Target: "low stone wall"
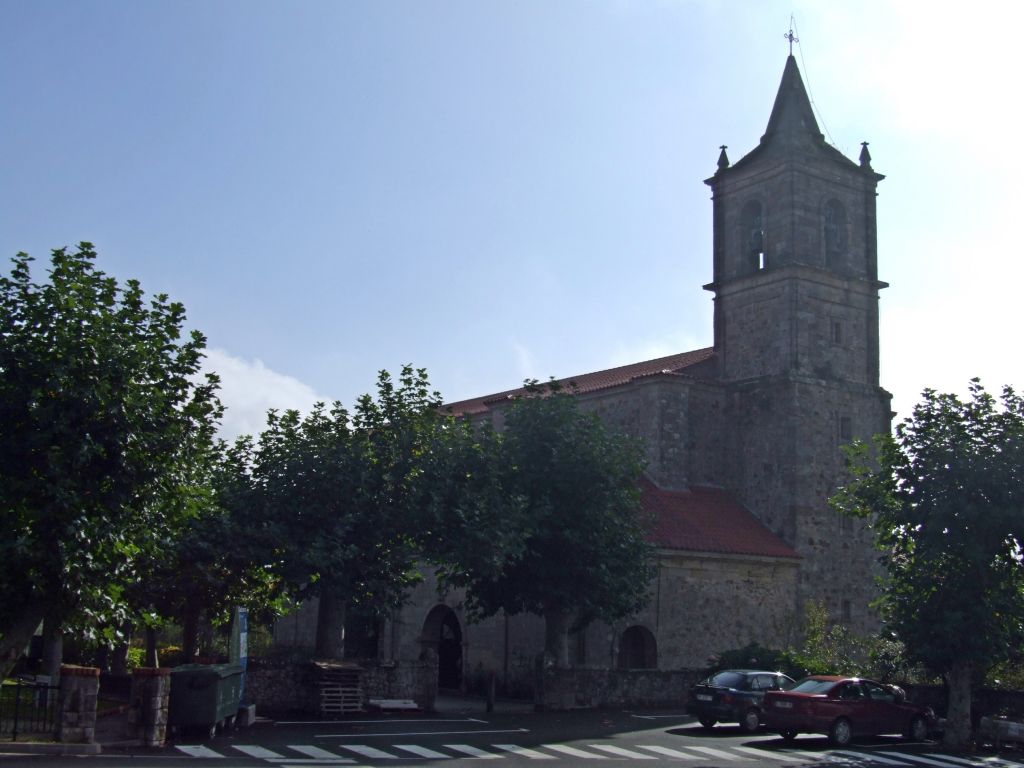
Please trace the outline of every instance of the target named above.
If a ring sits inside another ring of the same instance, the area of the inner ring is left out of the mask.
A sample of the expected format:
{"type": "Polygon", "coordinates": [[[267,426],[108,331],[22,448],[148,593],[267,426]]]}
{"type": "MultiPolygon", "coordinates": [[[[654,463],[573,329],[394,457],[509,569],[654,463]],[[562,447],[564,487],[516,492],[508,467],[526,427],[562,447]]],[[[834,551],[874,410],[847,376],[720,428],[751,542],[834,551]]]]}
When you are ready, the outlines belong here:
{"type": "Polygon", "coordinates": [[[293,660],[276,660],[249,658],[246,671],[245,694],[247,702],[255,704],[258,713],[271,715],[314,714],[318,712],[319,702],[315,668],[309,661],[297,662],[293,660]]]}
{"type": "Polygon", "coordinates": [[[100,670],[98,668],[67,665],[62,665],[60,669],[60,680],[58,698],[57,729],[57,737],[60,742],[94,743],[100,670]]]}
{"type": "Polygon", "coordinates": [[[536,670],[535,705],[540,710],[562,710],[576,708],[622,707],[627,706],[680,707],[685,703],[690,687],[707,675],[705,670],[612,670],[582,667],[563,669],[543,667],[536,670]]]}
{"type": "MultiPolygon", "coordinates": [[[[302,714],[312,715],[318,713],[320,704],[316,667],[309,661],[249,658],[246,678],[246,700],[256,706],[258,713],[271,715],[302,714]]],[[[437,666],[424,662],[380,663],[375,660],[359,660],[358,664],[364,669],[361,678],[364,699],[412,699],[423,711],[433,711],[437,693],[437,666]]]]}
{"type": "Polygon", "coordinates": [[[159,747],[164,745],[166,738],[171,680],[171,668],[137,668],[133,671],[128,720],[128,725],[131,730],[131,738],[137,740],[139,744],[149,747],[159,747]]]}
{"type": "Polygon", "coordinates": [[[429,712],[434,710],[437,694],[438,669],[436,665],[425,662],[390,662],[381,664],[375,661],[360,662],[364,668],[363,686],[367,698],[380,699],[411,699],[423,710],[429,712]]]}

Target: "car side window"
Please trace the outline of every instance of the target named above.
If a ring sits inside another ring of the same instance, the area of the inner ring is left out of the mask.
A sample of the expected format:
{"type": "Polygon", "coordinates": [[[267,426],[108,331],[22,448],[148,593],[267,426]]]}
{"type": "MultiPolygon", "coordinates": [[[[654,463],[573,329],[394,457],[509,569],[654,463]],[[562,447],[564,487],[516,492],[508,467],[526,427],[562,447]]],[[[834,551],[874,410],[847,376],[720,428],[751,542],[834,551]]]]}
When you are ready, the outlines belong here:
{"type": "Polygon", "coordinates": [[[762,675],[758,675],[751,678],[751,690],[756,691],[761,691],[766,690],[770,687],[766,683],[766,678],[762,675]]]}
{"type": "Polygon", "coordinates": [[[775,677],[770,675],[759,676],[760,690],[766,691],[773,690],[777,690],[778,688],[775,677]]]}
{"type": "Polygon", "coordinates": [[[890,702],[890,703],[895,701],[895,696],[893,692],[884,688],[879,685],[868,683],[864,683],[864,685],[867,690],[869,698],[874,701],[890,702]]]}
{"type": "Polygon", "coordinates": [[[859,700],[864,698],[864,693],[860,685],[856,683],[848,683],[839,690],[838,698],[842,700],[859,700]]]}

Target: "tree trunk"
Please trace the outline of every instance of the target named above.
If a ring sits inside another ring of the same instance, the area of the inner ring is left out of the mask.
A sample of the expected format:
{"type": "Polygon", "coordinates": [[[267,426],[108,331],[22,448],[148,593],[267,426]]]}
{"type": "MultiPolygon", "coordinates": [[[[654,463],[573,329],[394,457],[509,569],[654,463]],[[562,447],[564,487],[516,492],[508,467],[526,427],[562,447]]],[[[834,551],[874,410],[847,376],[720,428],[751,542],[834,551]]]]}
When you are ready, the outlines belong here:
{"type": "Polygon", "coordinates": [[[51,614],[44,619],[43,632],[43,647],[42,674],[48,676],[52,685],[56,685],[59,678],[63,652],[63,643],[62,622],[51,614]]]}
{"type": "Polygon", "coordinates": [[[315,654],[317,658],[340,660],[344,658],[344,632],[346,613],[346,603],[344,599],[340,598],[335,588],[325,584],[321,591],[319,602],[315,654]]]}
{"type": "Polygon", "coordinates": [[[4,627],[0,636],[0,680],[4,679],[9,676],[21,655],[30,642],[43,618],[43,605],[36,603],[30,605],[11,623],[4,627]]]}
{"type": "Polygon", "coordinates": [[[191,663],[195,662],[198,650],[198,642],[200,610],[197,604],[189,604],[185,609],[183,617],[182,634],[182,659],[183,663],[191,663]]]}
{"type": "Polygon", "coordinates": [[[133,630],[133,626],[129,623],[125,623],[121,628],[121,638],[111,654],[111,673],[118,675],[126,675],[128,672],[128,654],[133,630]]]}
{"type": "Polygon", "coordinates": [[[548,607],[544,611],[545,627],[545,654],[555,667],[564,668],[569,667],[568,648],[568,632],[572,618],[571,612],[562,608],[548,607]]]}
{"type": "Polygon", "coordinates": [[[947,718],[943,741],[944,746],[954,749],[963,750],[970,746],[972,733],[971,720],[971,709],[973,666],[967,661],[952,666],[947,675],[948,687],[947,718]]]}

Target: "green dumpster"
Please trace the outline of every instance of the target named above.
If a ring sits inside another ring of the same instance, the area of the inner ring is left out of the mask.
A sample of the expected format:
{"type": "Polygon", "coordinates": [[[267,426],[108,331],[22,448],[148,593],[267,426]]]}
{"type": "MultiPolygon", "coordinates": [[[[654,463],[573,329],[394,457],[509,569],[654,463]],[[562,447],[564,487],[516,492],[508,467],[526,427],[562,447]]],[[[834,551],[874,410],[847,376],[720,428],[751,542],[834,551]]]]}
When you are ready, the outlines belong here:
{"type": "Polygon", "coordinates": [[[168,718],[168,725],[177,728],[201,728],[213,734],[217,727],[232,726],[238,710],[243,668],[237,664],[224,664],[212,665],[188,664],[172,668],[168,718]]]}

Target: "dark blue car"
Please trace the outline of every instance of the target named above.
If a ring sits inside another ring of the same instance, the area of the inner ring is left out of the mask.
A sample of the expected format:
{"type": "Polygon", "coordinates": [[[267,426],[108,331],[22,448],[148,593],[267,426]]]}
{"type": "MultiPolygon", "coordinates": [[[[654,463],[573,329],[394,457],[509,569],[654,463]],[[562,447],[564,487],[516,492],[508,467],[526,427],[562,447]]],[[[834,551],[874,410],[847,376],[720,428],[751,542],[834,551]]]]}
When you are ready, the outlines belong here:
{"type": "Polygon", "coordinates": [[[756,732],[762,723],[762,701],[767,690],[784,690],[795,683],[792,679],[778,672],[755,670],[723,670],[691,688],[686,706],[686,712],[697,718],[703,727],[710,729],[717,723],[739,723],[744,732],[756,732]]]}

